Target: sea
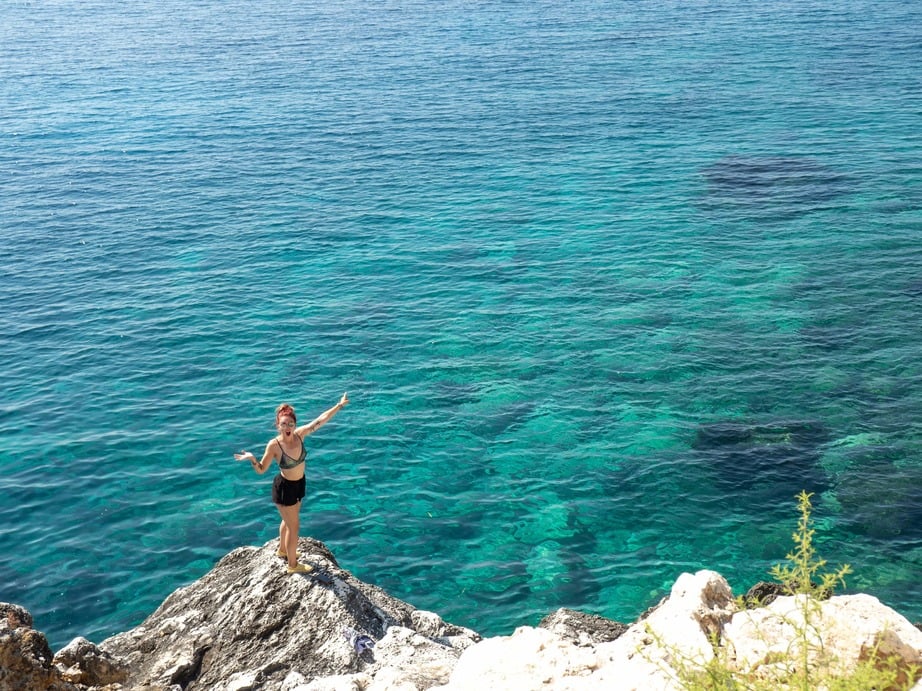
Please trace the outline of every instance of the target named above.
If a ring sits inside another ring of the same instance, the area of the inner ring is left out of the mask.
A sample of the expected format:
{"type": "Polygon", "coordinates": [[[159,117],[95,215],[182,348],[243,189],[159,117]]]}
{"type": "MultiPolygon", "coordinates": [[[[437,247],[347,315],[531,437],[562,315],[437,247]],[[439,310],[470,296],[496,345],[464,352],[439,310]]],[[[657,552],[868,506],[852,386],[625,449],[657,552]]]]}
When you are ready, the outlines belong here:
{"type": "Polygon", "coordinates": [[[270,499],[271,478],[232,458],[241,448],[260,452],[274,434],[274,407],[286,400],[309,422],[348,393],[350,404],[310,438],[301,534],[325,542],[343,568],[417,607],[489,636],[508,634],[563,606],[629,623],[664,596],[680,573],[719,570],[738,594],[762,579],[792,551],[799,492],[811,493],[813,545],[826,570],[852,566],[841,592],[868,592],[915,622],[922,618],[922,4],[915,0],[656,0],[333,0],[3,0],[0,13],[0,600],[26,607],[55,650],[81,635],[95,642],[140,624],[172,591],[201,577],[232,549],[277,538],[279,517],[270,499]]]}

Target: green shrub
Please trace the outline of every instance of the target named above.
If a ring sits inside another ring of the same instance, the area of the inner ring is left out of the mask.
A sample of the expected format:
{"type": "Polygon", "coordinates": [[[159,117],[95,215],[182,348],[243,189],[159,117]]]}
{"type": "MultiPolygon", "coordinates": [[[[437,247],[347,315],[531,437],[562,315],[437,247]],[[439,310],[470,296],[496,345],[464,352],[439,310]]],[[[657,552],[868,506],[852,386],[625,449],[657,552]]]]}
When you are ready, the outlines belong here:
{"type": "Polygon", "coordinates": [[[844,577],[852,571],[847,563],[834,572],[819,573],[827,564],[826,560],[818,557],[813,544],[815,532],[811,519],[812,505],[810,499],[813,494],[802,491],[797,497],[800,516],[797,529],[792,535],[795,549],[786,555],[788,566],[775,565],[770,573],[785,589],[790,594],[800,594],[816,596],[822,600],[831,596],[837,584],[845,585],[844,577]],[[816,576],[820,576],[820,584],[815,583],[816,576]]]}
{"type": "Polygon", "coordinates": [[[800,516],[796,530],[792,536],[795,548],[786,556],[787,564],[774,566],[770,572],[788,594],[796,596],[800,617],[783,619],[796,632],[784,653],[771,653],[749,669],[741,669],[717,634],[710,636],[715,657],[703,665],[656,637],[657,642],[666,649],[671,667],[671,673],[687,691],[814,691],[819,689],[830,691],[908,691],[922,675],[918,666],[908,665],[899,656],[883,656],[877,648],[863,652],[856,668],[844,676],[839,672],[837,662],[823,646],[817,620],[821,601],[831,596],[836,586],[845,584],[845,576],[852,571],[846,564],[833,571],[825,571],[827,562],[816,554],[813,542],[815,532],[812,522],[811,494],[802,491],[797,497],[800,516]]]}

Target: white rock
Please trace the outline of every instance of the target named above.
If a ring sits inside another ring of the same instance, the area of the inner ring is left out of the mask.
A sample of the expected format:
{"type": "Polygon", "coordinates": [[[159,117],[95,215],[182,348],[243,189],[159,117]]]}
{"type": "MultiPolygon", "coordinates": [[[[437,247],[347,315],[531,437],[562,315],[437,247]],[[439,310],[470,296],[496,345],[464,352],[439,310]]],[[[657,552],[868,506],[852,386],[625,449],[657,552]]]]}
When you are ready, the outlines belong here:
{"type": "Polygon", "coordinates": [[[546,629],[527,627],[520,627],[510,636],[485,639],[466,649],[457,663],[448,685],[442,688],[448,691],[520,691],[524,689],[558,689],[562,691],[602,689],[590,678],[601,662],[594,649],[574,645],[546,629]]]}
{"type": "MultiPolygon", "coordinates": [[[[357,674],[333,675],[315,680],[309,683],[305,683],[290,687],[285,687],[283,691],[367,691],[371,682],[371,677],[364,673],[355,673],[357,674]]],[[[284,682],[288,683],[288,677],[284,682]]]]}
{"type": "Polygon", "coordinates": [[[257,675],[256,671],[249,671],[245,672],[238,672],[233,674],[226,680],[225,691],[248,691],[256,681],[257,675]]]}
{"type": "Polygon", "coordinates": [[[837,596],[821,602],[800,596],[779,598],[766,607],[737,613],[725,628],[724,641],[742,671],[759,666],[767,676],[770,670],[762,662],[772,653],[796,658],[800,649],[799,638],[806,639],[810,664],[817,664],[819,651],[823,651],[823,661],[831,665],[831,673],[845,674],[854,669],[862,655],[876,649],[883,658],[898,655],[908,665],[922,665],[922,632],[903,617],[872,596],[860,594],[845,596],[837,596]]]}
{"type": "Polygon", "coordinates": [[[374,683],[369,691],[402,691],[406,689],[415,691],[419,688],[427,688],[433,685],[433,680],[442,681],[448,679],[458,659],[457,650],[441,645],[411,629],[399,626],[391,626],[381,640],[375,645],[373,652],[378,668],[374,675],[374,683]]]}
{"type": "Polygon", "coordinates": [[[677,581],[669,598],[644,621],[636,623],[615,641],[594,646],[578,646],[547,630],[525,627],[518,629],[512,636],[487,639],[465,650],[455,668],[445,691],[517,691],[542,688],[566,691],[664,690],[681,688],[670,665],[672,653],[677,653],[691,661],[703,662],[714,657],[709,634],[719,632],[723,623],[728,621],[735,608],[731,590],[725,579],[713,571],[701,571],[695,574],[683,574],[677,581]]]}
{"type": "Polygon", "coordinates": [[[736,607],[730,586],[719,573],[703,570],[693,574],[683,573],[673,586],[670,596],[644,620],[633,624],[628,631],[612,643],[598,646],[606,652],[610,662],[603,669],[604,676],[610,679],[611,689],[638,690],[660,689],[664,690],[682,688],[675,674],[676,667],[704,664],[715,656],[709,635],[718,634],[724,622],[729,621],[736,607]]]}
{"type": "MultiPolygon", "coordinates": [[[[408,679],[405,670],[391,667],[380,668],[365,691],[421,691],[421,687],[408,679]]],[[[430,683],[425,683],[422,685],[425,689],[430,687],[430,683]]]]}

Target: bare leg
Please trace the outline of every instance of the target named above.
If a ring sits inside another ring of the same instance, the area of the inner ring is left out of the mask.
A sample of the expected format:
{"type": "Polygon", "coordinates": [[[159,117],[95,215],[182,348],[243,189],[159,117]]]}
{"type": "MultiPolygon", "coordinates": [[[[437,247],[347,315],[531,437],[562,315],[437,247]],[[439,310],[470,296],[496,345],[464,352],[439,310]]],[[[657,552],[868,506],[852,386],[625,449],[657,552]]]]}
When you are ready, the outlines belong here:
{"type": "Polygon", "coordinates": [[[299,514],[301,505],[300,500],[297,504],[290,506],[277,505],[282,518],[282,524],[280,527],[280,539],[284,532],[285,542],[282,548],[286,552],[287,556],[288,565],[293,568],[297,565],[297,548],[299,528],[299,514]]]}
{"type": "Polygon", "coordinates": [[[283,519],[280,523],[279,530],[279,552],[287,554],[288,535],[289,531],[288,530],[287,525],[283,519]]]}

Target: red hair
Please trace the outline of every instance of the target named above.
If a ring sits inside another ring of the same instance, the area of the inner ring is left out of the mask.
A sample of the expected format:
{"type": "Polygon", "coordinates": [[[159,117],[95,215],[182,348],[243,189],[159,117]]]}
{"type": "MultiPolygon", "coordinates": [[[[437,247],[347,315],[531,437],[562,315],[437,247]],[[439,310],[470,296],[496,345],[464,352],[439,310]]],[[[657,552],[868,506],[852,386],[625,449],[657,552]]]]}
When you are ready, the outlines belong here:
{"type": "Polygon", "coordinates": [[[294,422],[297,422],[295,411],[291,405],[287,403],[281,403],[276,409],[276,424],[278,424],[280,417],[286,415],[291,417],[294,422]]]}

